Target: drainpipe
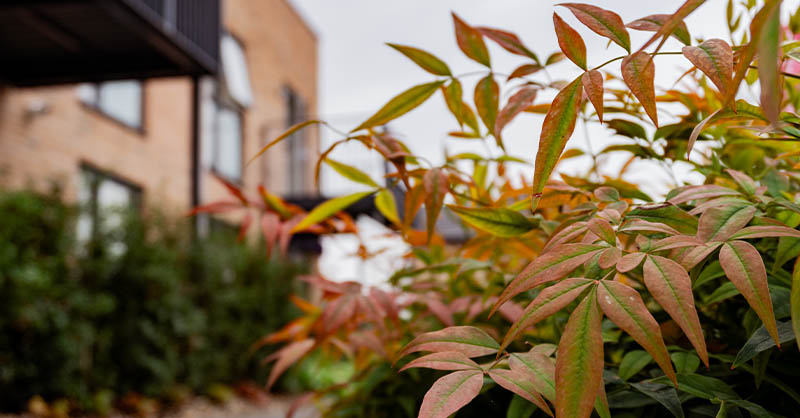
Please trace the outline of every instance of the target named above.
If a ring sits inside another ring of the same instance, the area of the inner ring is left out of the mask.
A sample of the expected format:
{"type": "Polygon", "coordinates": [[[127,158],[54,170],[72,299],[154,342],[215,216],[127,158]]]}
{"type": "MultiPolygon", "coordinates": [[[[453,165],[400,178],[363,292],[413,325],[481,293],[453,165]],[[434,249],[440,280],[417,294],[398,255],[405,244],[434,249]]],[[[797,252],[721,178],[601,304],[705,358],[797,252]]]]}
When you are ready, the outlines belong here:
{"type": "MultiPolygon", "coordinates": [[[[191,105],[192,107],[190,141],[191,164],[190,183],[190,202],[193,209],[201,204],[200,187],[200,177],[201,173],[200,166],[200,108],[201,104],[200,95],[200,77],[196,75],[191,76],[192,90],[192,96],[191,105]]],[[[192,230],[195,237],[198,235],[200,226],[200,217],[195,215],[192,219],[193,226],[192,230]]]]}

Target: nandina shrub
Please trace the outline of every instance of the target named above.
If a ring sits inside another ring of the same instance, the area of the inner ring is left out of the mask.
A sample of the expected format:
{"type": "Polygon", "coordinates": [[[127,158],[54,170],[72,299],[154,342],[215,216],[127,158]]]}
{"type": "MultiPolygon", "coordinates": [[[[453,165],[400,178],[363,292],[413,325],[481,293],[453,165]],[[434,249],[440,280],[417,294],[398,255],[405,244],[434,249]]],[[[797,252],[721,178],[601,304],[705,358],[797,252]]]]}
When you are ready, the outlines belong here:
{"type": "MultiPolygon", "coordinates": [[[[306,314],[260,343],[287,342],[273,357],[270,385],[292,364],[309,355],[349,359],[356,370],[350,380],[315,388],[315,396],[331,415],[447,417],[452,414],[498,415],[507,409],[508,416],[554,415],[559,417],[618,416],[796,416],[800,400],[796,387],[800,372],[797,339],[800,334],[800,215],[798,81],[800,42],[791,40],[800,30],[798,11],[782,24],[781,1],[728,3],[729,39],[694,40],[683,20],[704,2],[688,0],[672,14],[650,15],[625,24],[614,11],[580,3],[563,3],[552,17],[560,51],[543,60],[512,32],[470,25],[453,14],[458,47],[484,70],[459,74],[429,52],[409,46],[389,44],[435,78],[404,91],[347,134],[322,153],[318,165],[327,164],[344,177],[367,187],[367,191],[333,199],[307,213],[260,189],[260,199],[251,199],[229,184],[239,203],[218,202],[198,211],[227,210],[238,205],[258,213],[266,242],[285,242],[293,232],[334,233],[357,231],[343,209],[369,196],[409,246],[408,267],[394,273],[389,288],[367,288],[357,283],[337,283],[315,276],[307,279],[322,295],[314,301],[294,300],[306,314]],[[454,118],[452,137],[484,142],[501,156],[476,153],[448,155],[443,165],[433,165],[380,127],[440,93],[454,118]],[[502,130],[512,119],[545,113],[531,178],[512,179],[507,166],[531,161],[506,154],[502,130]],[[587,154],[565,146],[578,123],[599,123],[616,133],[621,142],[590,155],[593,164],[584,175],[552,177],[559,161],[587,154]],[[622,177],[634,161],[647,161],[651,170],[669,169],[678,162],[690,165],[702,178],[701,184],[674,184],[665,196],[652,196],[622,177]],[[394,168],[383,185],[349,164],[327,158],[337,146],[354,141],[385,158],[394,168]],[[446,205],[474,234],[462,245],[448,245],[436,231],[436,220],[446,205]],[[653,78],[662,55],[683,55],[687,70],[674,84],[656,89],[653,78]],[[622,55],[594,66],[581,36],[602,36],[622,55]],[[525,61],[505,75],[492,66],[487,40],[525,61]],[[598,157],[613,153],[629,157],[617,176],[598,175],[598,157]],[[574,79],[551,79],[548,68],[566,57],[579,69],[574,79]],[[469,104],[464,98],[463,78],[480,76],[469,104]],[[632,45],[629,30],[655,32],[644,44],[632,45]],[[417,231],[412,221],[424,205],[427,228],[417,231]],[[758,100],[745,99],[740,90],[758,89],[758,100]],[[403,197],[399,210],[391,190],[401,189],[403,197]],[[549,90],[557,91],[553,100],[536,101],[549,90]],[[422,397],[418,387],[435,378],[422,397]],[[417,369],[445,371],[433,375],[417,369]]],[[[258,154],[306,126],[327,123],[311,120],[292,127],[258,154]]]]}

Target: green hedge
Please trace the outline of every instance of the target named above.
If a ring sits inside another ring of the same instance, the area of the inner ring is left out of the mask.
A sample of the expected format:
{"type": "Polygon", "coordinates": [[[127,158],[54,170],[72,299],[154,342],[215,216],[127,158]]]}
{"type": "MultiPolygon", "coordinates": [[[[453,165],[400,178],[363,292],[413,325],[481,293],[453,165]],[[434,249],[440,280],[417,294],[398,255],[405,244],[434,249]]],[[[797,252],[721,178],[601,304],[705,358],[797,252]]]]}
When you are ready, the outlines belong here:
{"type": "Polygon", "coordinates": [[[232,383],[246,379],[263,381],[266,370],[257,365],[264,352],[248,355],[247,349],[261,336],[278,328],[294,315],[286,299],[295,289],[296,266],[266,260],[263,248],[238,244],[234,237],[220,233],[203,240],[189,240],[187,220],[168,222],[161,217],[149,216],[147,223],[132,216],[126,227],[113,234],[95,237],[90,243],[78,244],[74,238],[76,210],[61,203],[59,199],[26,192],[0,192],[0,394],[1,410],[20,410],[31,397],[39,394],[46,399],[70,398],[83,410],[101,409],[94,400],[135,392],[151,397],[167,398],[188,388],[201,393],[217,383],[232,383]],[[112,243],[124,243],[124,252],[108,251],[112,243]]]}

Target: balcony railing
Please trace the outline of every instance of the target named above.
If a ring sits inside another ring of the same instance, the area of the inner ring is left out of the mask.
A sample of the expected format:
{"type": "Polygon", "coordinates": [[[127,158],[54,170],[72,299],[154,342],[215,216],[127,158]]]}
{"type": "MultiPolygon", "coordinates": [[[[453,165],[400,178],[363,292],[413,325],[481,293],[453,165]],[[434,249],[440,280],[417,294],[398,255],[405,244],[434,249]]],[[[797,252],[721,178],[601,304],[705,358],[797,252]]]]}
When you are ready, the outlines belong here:
{"type": "Polygon", "coordinates": [[[0,0],[0,54],[3,58],[3,64],[0,68],[0,82],[21,85],[37,85],[165,76],[215,74],[219,66],[220,0],[0,0]]]}

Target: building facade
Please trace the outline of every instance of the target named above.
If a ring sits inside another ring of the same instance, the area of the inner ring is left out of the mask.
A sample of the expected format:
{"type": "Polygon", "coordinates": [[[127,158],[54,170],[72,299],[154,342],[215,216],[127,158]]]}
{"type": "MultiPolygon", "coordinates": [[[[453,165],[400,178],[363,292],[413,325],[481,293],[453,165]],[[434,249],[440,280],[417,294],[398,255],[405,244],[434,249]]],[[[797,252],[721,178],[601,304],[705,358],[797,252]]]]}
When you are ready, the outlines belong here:
{"type": "Polygon", "coordinates": [[[175,213],[184,213],[195,205],[229,197],[215,176],[221,177],[253,194],[260,183],[272,192],[286,196],[317,195],[313,179],[314,164],[318,151],[319,134],[314,128],[302,131],[246,167],[245,162],[270,140],[295,123],[314,116],[317,103],[317,40],[313,31],[286,0],[222,0],[222,32],[220,36],[220,70],[217,76],[150,78],[27,88],[0,87],[0,184],[10,188],[31,187],[42,191],[57,183],[68,200],[93,203],[98,206],[123,205],[158,208],[175,213]]]}

